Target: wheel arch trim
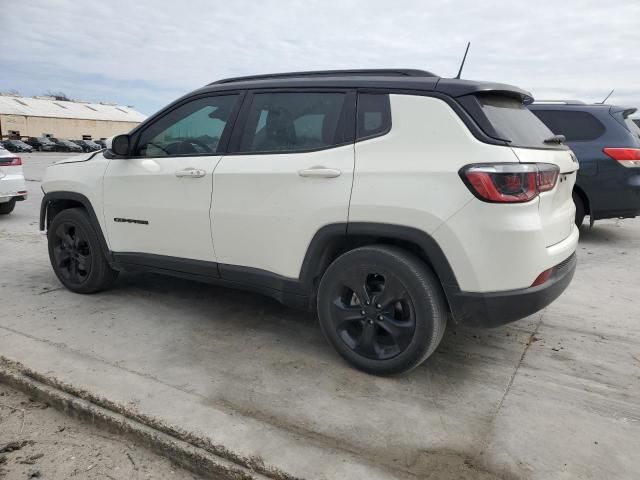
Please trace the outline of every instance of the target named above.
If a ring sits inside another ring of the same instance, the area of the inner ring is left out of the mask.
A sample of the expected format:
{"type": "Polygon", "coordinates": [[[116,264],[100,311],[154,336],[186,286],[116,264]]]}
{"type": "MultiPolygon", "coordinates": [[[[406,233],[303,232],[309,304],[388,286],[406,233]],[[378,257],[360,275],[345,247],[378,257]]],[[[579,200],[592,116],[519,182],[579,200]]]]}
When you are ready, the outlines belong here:
{"type": "Polygon", "coordinates": [[[110,264],[112,263],[110,251],[101,226],[90,200],[82,194],[76,192],[64,191],[46,192],[42,200],[40,210],[39,227],[40,231],[47,231],[51,219],[48,218],[49,206],[56,201],[72,201],[81,204],[87,212],[90,222],[95,230],[103,250],[110,264]]]}
{"type": "Polygon", "coordinates": [[[369,222],[351,222],[326,225],[318,230],[311,241],[302,264],[299,280],[309,289],[313,287],[314,279],[324,271],[328,265],[340,252],[340,247],[359,237],[365,237],[384,240],[406,242],[417,246],[426,258],[424,258],[437,275],[448,298],[449,292],[459,290],[458,282],[452,268],[439,244],[426,232],[415,228],[393,224],[369,222]]]}

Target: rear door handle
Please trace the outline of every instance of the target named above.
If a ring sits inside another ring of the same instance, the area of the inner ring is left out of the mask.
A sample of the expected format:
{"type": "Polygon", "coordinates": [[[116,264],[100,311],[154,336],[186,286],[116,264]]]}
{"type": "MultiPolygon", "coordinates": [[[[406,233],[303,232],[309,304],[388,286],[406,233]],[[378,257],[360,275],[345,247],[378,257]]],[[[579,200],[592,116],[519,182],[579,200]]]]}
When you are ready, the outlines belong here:
{"type": "Polygon", "coordinates": [[[185,168],[187,169],[180,170],[175,172],[175,176],[177,177],[200,178],[205,176],[206,175],[206,171],[202,169],[190,168],[185,168]]]}
{"type": "Polygon", "coordinates": [[[314,167],[305,169],[298,171],[299,176],[304,177],[334,178],[341,175],[341,170],[337,169],[321,167],[314,167]]]}

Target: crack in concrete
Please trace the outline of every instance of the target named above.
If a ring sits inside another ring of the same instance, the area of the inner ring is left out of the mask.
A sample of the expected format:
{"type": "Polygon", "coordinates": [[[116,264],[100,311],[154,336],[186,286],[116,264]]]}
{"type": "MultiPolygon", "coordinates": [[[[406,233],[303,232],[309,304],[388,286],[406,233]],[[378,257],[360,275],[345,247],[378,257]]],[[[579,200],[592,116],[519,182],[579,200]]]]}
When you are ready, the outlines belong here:
{"type": "Polygon", "coordinates": [[[493,429],[494,424],[514,383],[516,377],[523,363],[528,350],[538,333],[543,321],[546,309],[544,309],[534,329],[530,334],[528,340],[516,365],[503,394],[494,412],[488,422],[486,433],[479,444],[478,458],[483,458],[489,442],[489,438],[493,429]]]}

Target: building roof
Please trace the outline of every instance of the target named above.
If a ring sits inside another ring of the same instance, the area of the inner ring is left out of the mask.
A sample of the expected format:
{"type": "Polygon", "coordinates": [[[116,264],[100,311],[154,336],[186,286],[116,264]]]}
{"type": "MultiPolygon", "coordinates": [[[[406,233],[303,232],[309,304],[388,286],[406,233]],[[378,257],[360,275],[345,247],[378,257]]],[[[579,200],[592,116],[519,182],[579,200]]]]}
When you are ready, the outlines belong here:
{"type": "Polygon", "coordinates": [[[0,95],[0,114],[29,116],[36,117],[64,118],[113,121],[120,122],[140,122],[146,119],[146,115],[129,107],[112,104],[78,102],[74,101],[59,101],[52,97],[40,97],[36,98],[5,95],[0,95]]]}

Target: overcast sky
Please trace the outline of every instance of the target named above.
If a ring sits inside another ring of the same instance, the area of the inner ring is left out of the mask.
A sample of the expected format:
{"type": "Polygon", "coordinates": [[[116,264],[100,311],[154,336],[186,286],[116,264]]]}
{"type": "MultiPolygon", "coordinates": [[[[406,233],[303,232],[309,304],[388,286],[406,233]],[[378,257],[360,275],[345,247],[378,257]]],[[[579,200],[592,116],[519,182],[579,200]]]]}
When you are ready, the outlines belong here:
{"type": "Polygon", "coordinates": [[[455,76],[467,41],[473,42],[462,78],[500,81],[526,88],[537,98],[572,98],[599,102],[612,88],[616,90],[609,102],[640,107],[640,0],[509,1],[473,0],[406,1],[306,0],[218,1],[163,0],[0,0],[0,91],[16,90],[25,95],[38,95],[48,90],[63,91],[72,98],[94,101],[110,101],[133,106],[148,115],[184,93],[217,79],[230,76],[298,70],[347,68],[400,67],[428,69],[442,76],[455,76]]]}

